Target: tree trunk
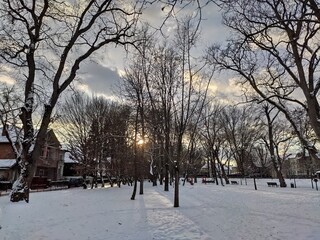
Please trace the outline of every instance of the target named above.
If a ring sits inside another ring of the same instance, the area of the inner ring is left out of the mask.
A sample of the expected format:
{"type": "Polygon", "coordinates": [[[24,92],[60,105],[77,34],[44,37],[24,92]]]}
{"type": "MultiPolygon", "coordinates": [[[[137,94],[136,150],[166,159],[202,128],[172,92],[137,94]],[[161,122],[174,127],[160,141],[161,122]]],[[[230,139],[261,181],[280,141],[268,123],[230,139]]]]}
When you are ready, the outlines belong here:
{"type": "Polygon", "coordinates": [[[144,194],[144,187],[143,189],[144,185],[143,187],[144,181],[143,177],[141,177],[140,182],[140,189],[139,194],[142,195],[144,194]]]}
{"type": "Polygon", "coordinates": [[[225,180],[226,184],[230,184],[228,177],[225,171],[224,166],[220,161],[218,161],[221,171],[222,176],[225,180]]]}
{"type": "MultiPolygon", "coordinates": [[[[51,106],[46,105],[45,110],[39,130],[37,136],[33,149],[30,153],[31,141],[34,137],[34,132],[32,122],[32,115],[23,108],[22,113],[20,117],[23,123],[24,136],[23,149],[23,155],[20,159],[19,157],[20,174],[18,178],[14,183],[10,195],[10,200],[16,200],[18,195],[21,195],[21,193],[29,193],[30,186],[34,175],[35,175],[37,167],[37,161],[40,157],[43,148],[46,140],[47,131],[50,121],[52,110],[51,106]]],[[[52,100],[52,104],[56,104],[56,100],[52,100]]],[[[23,198],[18,201],[24,200],[23,198]]],[[[29,196],[28,201],[29,203],[29,196]]]]}
{"type": "Polygon", "coordinates": [[[170,150],[169,142],[169,138],[170,137],[166,136],[165,147],[165,170],[164,168],[165,172],[165,177],[164,175],[165,179],[164,186],[164,191],[169,191],[169,148],[170,150]]]}
{"type": "Polygon", "coordinates": [[[175,182],[174,197],[174,207],[179,207],[179,169],[178,162],[176,162],[175,171],[175,182]]]}
{"type": "Polygon", "coordinates": [[[134,182],[133,192],[131,198],[131,200],[135,200],[136,193],[137,187],[137,179],[135,179],[134,182]]]}
{"type": "MultiPolygon", "coordinates": [[[[210,160],[210,165],[212,177],[213,178],[215,179],[216,185],[219,185],[217,174],[215,166],[215,160],[214,162],[211,158],[210,160]]],[[[208,166],[209,168],[209,165],[208,166]]]]}

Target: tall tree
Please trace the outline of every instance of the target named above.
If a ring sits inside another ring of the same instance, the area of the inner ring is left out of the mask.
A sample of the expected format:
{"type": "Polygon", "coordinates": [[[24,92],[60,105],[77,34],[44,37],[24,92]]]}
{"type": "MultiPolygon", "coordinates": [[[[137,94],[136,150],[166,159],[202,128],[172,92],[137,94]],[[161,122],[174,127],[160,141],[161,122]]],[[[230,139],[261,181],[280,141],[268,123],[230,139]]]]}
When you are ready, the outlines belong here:
{"type": "MultiPolygon", "coordinates": [[[[266,124],[267,126],[267,136],[263,136],[262,138],[264,141],[270,153],[270,156],[274,171],[275,171],[280,183],[280,187],[286,187],[286,185],[282,172],[282,160],[279,155],[279,146],[280,142],[284,142],[292,138],[292,136],[287,137],[287,136],[279,142],[277,142],[276,137],[280,137],[279,134],[276,134],[276,124],[275,122],[277,118],[279,111],[274,114],[273,113],[274,107],[270,108],[268,104],[267,104],[263,106],[264,112],[264,114],[267,120],[266,124]]],[[[286,129],[281,128],[279,129],[278,127],[278,131],[285,131],[286,129]]]]}
{"type": "MultiPolygon", "coordinates": [[[[15,75],[21,83],[24,93],[24,97],[20,117],[24,133],[23,140],[23,157],[20,165],[22,172],[13,189],[12,194],[18,193],[21,189],[28,188],[34,175],[39,157],[44,143],[45,137],[54,109],[60,96],[75,79],[83,62],[105,47],[112,45],[123,46],[129,44],[133,44],[137,41],[133,37],[137,31],[137,25],[143,10],[150,3],[149,1],[99,0],[77,1],[57,0],[27,1],[23,0],[19,1],[3,0],[0,5],[0,13],[1,19],[0,36],[2,43],[0,47],[1,63],[6,65],[8,70],[15,70],[15,75]],[[37,99],[40,103],[42,112],[39,126],[37,131],[34,130],[34,110],[37,99]]],[[[171,14],[178,1],[154,1],[165,4],[171,14]]],[[[194,2],[190,0],[186,4],[194,2]]]]}
{"type": "Polygon", "coordinates": [[[123,162],[126,158],[125,153],[129,149],[127,134],[129,127],[128,121],[130,112],[127,106],[118,103],[114,103],[102,98],[84,96],[86,95],[76,94],[66,100],[65,104],[63,105],[60,118],[60,122],[62,126],[62,133],[67,142],[67,147],[72,158],[79,163],[79,171],[86,175],[91,175],[95,177],[106,175],[110,178],[111,176],[116,177],[120,180],[121,177],[129,177],[123,162]]]}
{"type": "Polygon", "coordinates": [[[243,178],[251,172],[252,161],[249,160],[252,158],[252,152],[256,141],[259,137],[259,123],[255,117],[253,109],[249,106],[245,106],[241,108],[237,106],[231,106],[224,108],[222,122],[227,141],[230,149],[231,149],[233,157],[237,164],[238,170],[243,178]]]}
{"type": "Polygon", "coordinates": [[[288,0],[270,1],[260,0],[256,1],[228,0],[215,1],[224,11],[224,24],[232,30],[233,35],[225,47],[217,46],[211,47],[209,51],[209,57],[216,66],[233,71],[240,77],[240,81],[248,83],[255,92],[264,100],[277,107],[286,117],[293,127],[301,142],[313,158],[317,159],[317,150],[298,129],[296,121],[292,116],[292,110],[298,107],[302,107],[310,119],[310,123],[317,137],[320,138],[320,125],[318,120],[320,116],[318,94],[320,87],[320,83],[318,75],[319,67],[319,53],[320,49],[318,41],[319,29],[319,7],[316,1],[292,1],[288,0]]]}
{"type": "Polygon", "coordinates": [[[192,56],[192,51],[198,41],[199,35],[199,27],[198,22],[195,22],[193,17],[189,16],[183,18],[181,22],[178,21],[177,30],[175,40],[176,51],[179,62],[179,78],[175,81],[177,81],[178,90],[173,97],[173,112],[175,140],[175,152],[176,156],[174,162],[174,174],[175,178],[174,199],[174,207],[179,207],[179,190],[180,168],[180,162],[182,161],[183,141],[189,125],[194,118],[199,118],[205,102],[211,78],[205,75],[203,71],[204,64],[198,63],[196,57],[192,56]]]}
{"type": "Polygon", "coordinates": [[[89,104],[89,100],[90,99],[79,93],[76,93],[70,97],[66,99],[66,100],[61,109],[60,116],[61,114],[60,120],[59,118],[62,128],[61,133],[65,140],[68,146],[67,147],[70,153],[72,158],[82,166],[83,166],[83,169],[79,169],[83,174],[87,174],[92,171],[86,168],[90,167],[91,158],[89,154],[90,152],[89,148],[90,128],[92,124],[91,120],[87,112],[89,104]]]}
{"type": "MultiPolygon", "coordinates": [[[[132,107],[135,109],[136,113],[134,126],[134,136],[135,156],[137,156],[138,150],[137,146],[139,145],[141,151],[139,155],[140,159],[140,163],[139,170],[145,163],[145,154],[146,131],[145,116],[146,108],[145,110],[146,100],[145,96],[146,94],[145,83],[143,71],[144,64],[140,64],[141,56],[138,61],[133,62],[130,68],[126,69],[126,73],[123,79],[124,87],[125,91],[125,95],[127,95],[127,99],[132,103],[132,107]]],[[[143,186],[144,174],[141,170],[139,173],[135,173],[139,175],[140,183],[140,194],[143,194],[143,186]]]]}
{"type": "Polygon", "coordinates": [[[214,178],[217,185],[219,184],[218,179],[218,172],[216,167],[218,158],[217,157],[218,152],[220,152],[223,146],[222,142],[226,140],[225,133],[224,135],[223,121],[221,120],[222,116],[223,107],[218,103],[214,104],[209,102],[206,106],[202,114],[203,118],[201,131],[202,139],[202,144],[203,148],[206,153],[208,170],[212,172],[208,173],[214,178]]]}

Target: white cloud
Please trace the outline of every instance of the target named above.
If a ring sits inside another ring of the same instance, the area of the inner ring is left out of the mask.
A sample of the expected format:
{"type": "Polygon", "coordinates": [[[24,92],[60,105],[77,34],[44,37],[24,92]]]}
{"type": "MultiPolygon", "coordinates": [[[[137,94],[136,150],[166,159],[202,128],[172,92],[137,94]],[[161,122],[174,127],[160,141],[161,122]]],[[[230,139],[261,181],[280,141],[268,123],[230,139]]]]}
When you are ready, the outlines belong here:
{"type": "Polygon", "coordinates": [[[87,84],[79,83],[80,84],[76,84],[76,87],[79,91],[84,92],[89,94],[91,92],[89,86],[87,84]]]}
{"type": "Polygon", "coordinates": [[[219,88],[217,84],[218,83],[210,83],[208,90],[210,95],[215,95],[217,92],[219,88]]]}
{"type": "Polygon", "coordinates": [[[124,70],[118,69],[117,68],[117,72],[120,77],[126,76],[124,75],[126,74],[124,70]]]}
{"type": "Polygon", "coordinates": [[[4,75],[0,75],[0,82],[3,83],[7,84],[8,85],[14,85],[16,82],[14,79],[8,76],[4,75]]]}

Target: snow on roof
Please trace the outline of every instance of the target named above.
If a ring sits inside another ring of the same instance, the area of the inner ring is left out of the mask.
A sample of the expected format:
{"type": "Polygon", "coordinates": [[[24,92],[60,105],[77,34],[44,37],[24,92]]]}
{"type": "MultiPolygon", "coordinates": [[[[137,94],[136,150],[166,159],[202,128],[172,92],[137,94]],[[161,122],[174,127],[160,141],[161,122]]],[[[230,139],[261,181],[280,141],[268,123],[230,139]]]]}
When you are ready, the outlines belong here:
{"type": "MultiPolygon", "coordinates": [[[[22,129],[16,128],[12,126],[8,126],[7,129],[8,132],[10,137],[11,138],[14,143],[19,137],[22,138],[22,129]]],[[[6,136],[3,136],[3,127],[1,127],[0,130],[0,143],[9,143],[9,142],[6,136]]]]}
{"type": "MultiPolygon", "coordinates": [[[[8,143],[9,142],[7,138],[5,137],[7,136],[4,136],[0,135],[0,143],[8,143]]],[[[1,128],[0,130],[0,134],[2,132],[1,128]]]]}
{"type": "Polygon", "coordinates": [[[9,168],[13,167],[16,163],[16,159],[0,159],[0,168],[9,168]]]}
{"type": "Polygon", "coordinates": [[[77,163],[77,161],[73,160],[71,157],[71,156],[70,152],[65,152],[64,161],[66,163],[77,163]]]}

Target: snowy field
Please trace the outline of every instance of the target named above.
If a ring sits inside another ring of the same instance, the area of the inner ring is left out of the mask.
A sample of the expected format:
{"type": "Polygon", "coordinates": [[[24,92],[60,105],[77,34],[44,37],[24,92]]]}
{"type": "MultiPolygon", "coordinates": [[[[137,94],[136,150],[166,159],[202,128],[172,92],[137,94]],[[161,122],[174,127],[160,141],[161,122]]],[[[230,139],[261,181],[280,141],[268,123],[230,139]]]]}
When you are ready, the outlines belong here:
{"type": "MultiPolygon", "coordinates": [[[[320,191],[311,188],[310,180],[296,180],[297,188],[285,188],[267,187],[266,180],[258,180],[258,191],[254,190],[252,180],[248,179],[246,186],[243,180],[241,185],[230,185],[223,187],[219,185],[197,183],[193,185],[188,184],[180,187],[181,191],[180,208],[173,208],[173,188],[168,192],[163,192],[162,186],[152,187],[151,183],[145,182],[145,195],[138,195],[135,201],[129,200],[133,189],[127,186],[116,188],[81,189],[81,188],[56,191],[31,193],[29,204],[23,202],[11,203],[8,196],[0,196],[0,240],[133,240],[183,240],[194,240],[198,239],[209,240],[238,240],[242,239],[249,240],[271,239],[292,240],[320,240],[320,191]]],[[[286,180],[289,185],[292,181],[286,180]]]]}

